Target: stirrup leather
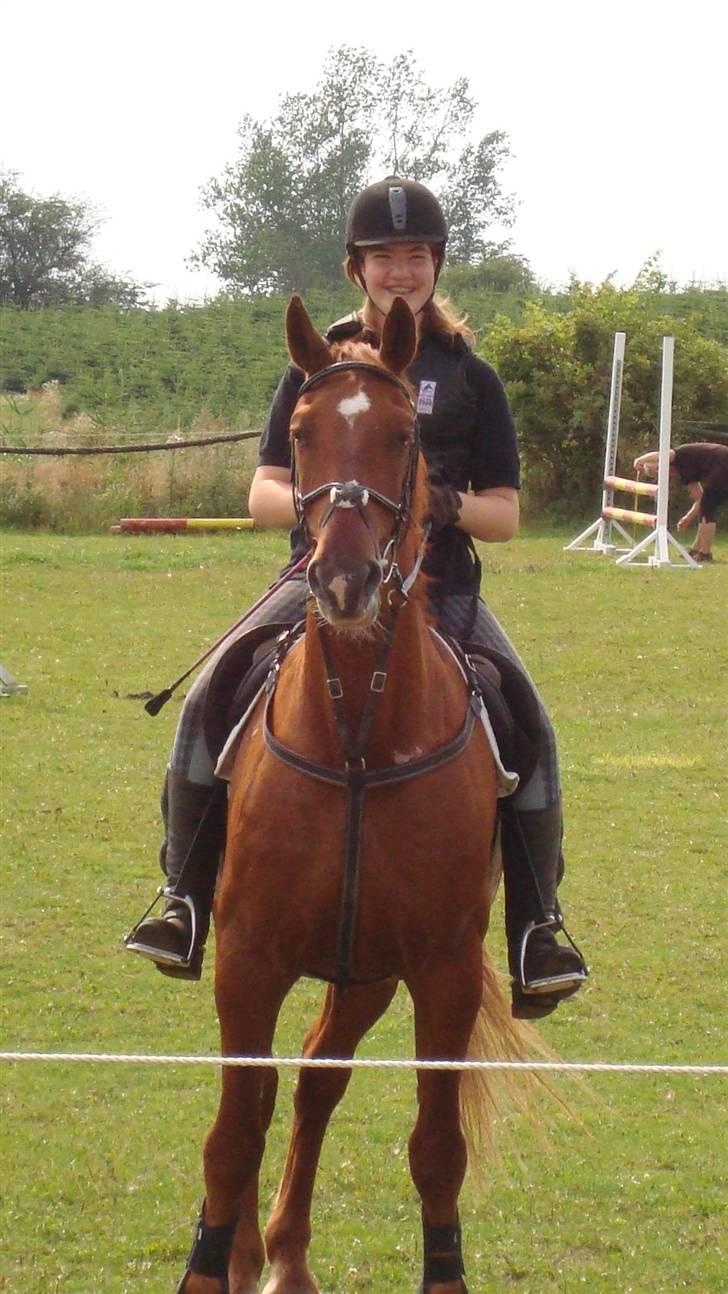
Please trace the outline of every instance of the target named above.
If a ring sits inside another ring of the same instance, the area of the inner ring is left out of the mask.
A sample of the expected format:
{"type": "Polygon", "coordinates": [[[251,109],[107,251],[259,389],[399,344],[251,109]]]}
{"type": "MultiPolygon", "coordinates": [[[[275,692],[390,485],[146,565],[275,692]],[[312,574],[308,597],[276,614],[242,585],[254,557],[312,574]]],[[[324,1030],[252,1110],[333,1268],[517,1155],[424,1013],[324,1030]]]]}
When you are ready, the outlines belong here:
{"type": "Polygon", "coordinates": [[[589,973],[583,955],[565,927],[561,912],[546,914],[546,920],[539,922],[531,921],[526,926],[521,939],[518,963],[518,986],[523,993],[536,995],[555,992],[561,994],[578,988],[586,979],[589,973]],[[547,930],[553,933],[562,932],[579,960],[581,967],[565,973],[528,980],[526,976],[525,963],[529,940],[533,933],[541,930],[547,930]]]}
{"type": "Polygon", "coordinates": [[[178,894],[169,885],[158,888],[154,899],[140,919],[123,939],[127,949],[146,957],[160,964],[185,968],[190,967],[195,956],[198,924],[194,902],[189,896],[178,894]],[[167,949],[156,949],[154,945],[135,940],[137,932],[162,897],[183,905],[188,909],[191,919],[191,933],[187,953],[177,954],[167,949]]]}

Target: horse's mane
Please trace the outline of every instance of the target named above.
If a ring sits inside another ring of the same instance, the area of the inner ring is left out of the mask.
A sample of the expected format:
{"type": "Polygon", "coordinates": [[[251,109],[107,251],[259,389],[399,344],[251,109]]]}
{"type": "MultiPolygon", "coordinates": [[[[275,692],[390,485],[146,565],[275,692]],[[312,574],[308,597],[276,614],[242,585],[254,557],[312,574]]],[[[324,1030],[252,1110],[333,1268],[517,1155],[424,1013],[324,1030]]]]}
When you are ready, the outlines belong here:
{"type": "Polygon", "coordinates": [[[332,344],[331,348],[334,362],[342,360],[356,360],[369,363],[381,364],[378,350],[367,342],[349,338],[332,344]]]}
{"type": "MultiPolygon", "coordinates": [[[[384,368],[378,348],[366,341],[355,338],[348,338],[331,344],[333,362],[348,360],[358,361],[384,368]]],[[[399,375],[400,379],[411,390],[411,385],[407,380],[406,375],[399,375]]]]}
{"type": "MultiPolygon", "coordinates": [[[[379,351],[376,347],[365,341],[354,339],[345,339],[331,344],[332,362],[346,361],[351,360],[372,364],[388,371],[382,362],[379,351]]],[[[414,387],[404,372],[396,375],[406,388],[414,404],[414,387]]]]}

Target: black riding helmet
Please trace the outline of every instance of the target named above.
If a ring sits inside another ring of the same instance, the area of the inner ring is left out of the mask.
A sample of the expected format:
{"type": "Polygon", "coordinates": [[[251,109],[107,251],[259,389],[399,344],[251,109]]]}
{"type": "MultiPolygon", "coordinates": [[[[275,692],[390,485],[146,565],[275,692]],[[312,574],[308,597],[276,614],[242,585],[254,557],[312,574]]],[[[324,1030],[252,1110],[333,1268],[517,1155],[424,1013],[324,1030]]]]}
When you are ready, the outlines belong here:
{"type": "Polygon", "coordinates": [[[395,243],[425,243],[444,247],[447,241],[447,228],[442,210],[436,198],[426,187],[418,182],[391,176],[366,188],[354,201],[349,212],[346,229],[346,248],[350,255],[358,248],[395,243]]]}
{"type": "Polygon", "coordinates": [[[368,296],[366,283],[361,270],[360,253],[365,248],[396,243],[421,243],[433,245],[436,283],[443,264],[448,233],[445,218],[439,203],[430,190],[418,182],[394,176],[390,176],[364,189],[353,202],[348,215],[345,236],[346,248],[355,277],[368,296]]]}

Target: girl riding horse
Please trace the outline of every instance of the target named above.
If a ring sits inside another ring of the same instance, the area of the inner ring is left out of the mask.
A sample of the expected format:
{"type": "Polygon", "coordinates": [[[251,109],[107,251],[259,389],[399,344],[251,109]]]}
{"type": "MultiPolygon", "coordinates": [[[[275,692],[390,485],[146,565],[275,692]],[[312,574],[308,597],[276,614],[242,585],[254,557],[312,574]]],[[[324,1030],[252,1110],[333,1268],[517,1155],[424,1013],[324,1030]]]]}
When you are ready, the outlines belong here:
{"type": "MultiPolygon", "coordinates": [[[[511,814],[504,815],[501,834],[513,1016],[524,1018],[543,1017],[581,986],[588,972],[579,951],[557,938],[563,924],[556,891],[563,875],[561,793],[555,738],[547,713],[526,670],[493,613],[480,596],[480,564],[472,540],[493,543],[511,540],[518,526],[519,465],[514,425],[505,392],[495,371],[472,351],[473,335],[435,292],[445,256],[447,229],[440,205],[425,185],[390,176],[364,190],[352,204],[346,231],[346,274],[365,294],[360,310],[328,328],[327,344],[355,338],[376,347],[395,298],[404,298],[416,320],[418,346],[405,374],[414,387],[422,448],[429,472],[429,542],[422,569],[429,577],[430,608],[437,625],[456,639],[496,650],[514,664],[540,716],[540,751],[534,772],[513,797],[511,814]]],[[[220,749],[211,749],[204,719],[210,683],[227,652],[252,655],[261,638],[302,619],[309,590],[300,568],[309,541],[296,513],[291,476],[290,422],[305,376],[296,362],[290,364],[277,390],[265,428],[249,500],[251,514],[259,526],[293,528],[291,566],[299,568],[224,644],[191,688],[182,711],[166,777],[162,803],[166,834],[161,854],[166,900],[162,916],[144,918],[127,939],[128,948],[154,960],[165,975],[198,979],[226,827],[226,788],[214,775],[220,749]]]]}

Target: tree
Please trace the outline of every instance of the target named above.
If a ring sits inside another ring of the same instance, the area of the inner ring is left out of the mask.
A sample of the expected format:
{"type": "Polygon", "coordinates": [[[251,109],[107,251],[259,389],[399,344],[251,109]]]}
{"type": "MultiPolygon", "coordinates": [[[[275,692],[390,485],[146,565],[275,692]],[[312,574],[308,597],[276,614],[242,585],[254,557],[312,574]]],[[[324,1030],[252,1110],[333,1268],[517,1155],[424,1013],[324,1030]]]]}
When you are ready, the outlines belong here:
{"type": "Polygon", "coordinates": [[[211,180],[203,194],[203,205],[217,216],[217,227],[208,233],[191,263],[208,267],[230,285],[246,292],[300,291],[338,279],[342,255],[342,234],[348,207],[363,183],[371,148],[365,123],[366,106],[376,72],[376,60],[365,51],[351,50],[349,59],[328,59],[318,91],[283,96],[273,121],[259,122],[247,115],[239,128],[240,147],[237,161],[227,166],[221,178],[211,180]]]}
{"type": "Polygon", "coordinates": [[[506,135],[497,131],[474,142],[469,140],[476,105],[465,77],[440,90],[427,85],[412,53],[399,54],[387,65],[365,49],[346,46],[330,51],[315,91],[284,96],[274,117],[262,123],[247,115],[239,129],[239,157],[203,190],[203,204],[217,220],[190,261],[214,271],[230,288],[244,293],[298,291],[339,281],[347,211],[357,192],[381,174],[400,174],[430,184],[442,201],[451,228],[451,244],[456,260],[475,263],[490,252],[485,233],[494,222],[507,226],[513,219],[513,199],[501,189],[498,172],[509,152],[506,135]]]}
{"type": "Polygon", "coordinates": [[[508,244],[495,247],[485,238],[490,225],[497,223],[505,227],[513,221],[513,198],[503,191],[498,172],[510,154],[507,136],[498,130],[488,134],[475,144],[467,144],[456,159],[447,166],[445,191],[442,196],[443,206],[450,233],[448,247],[448,258],[452,263],[475,265],[492,255],[501,255],[508,251],[508,244]]]}
{"type": "Polygon", "coordinates": [[[114,303],[126,306],[140,303],[144,290],[142,286],[117,277],[90,259],[90,245],[99,222],[86,202],[68,200],[59,195],[43,198],[34,197],[20,189],[16,172],[0,172],[0,304],[12,304],[22,309],[73,302],[89,303],[98,305],[114,303]]]}

